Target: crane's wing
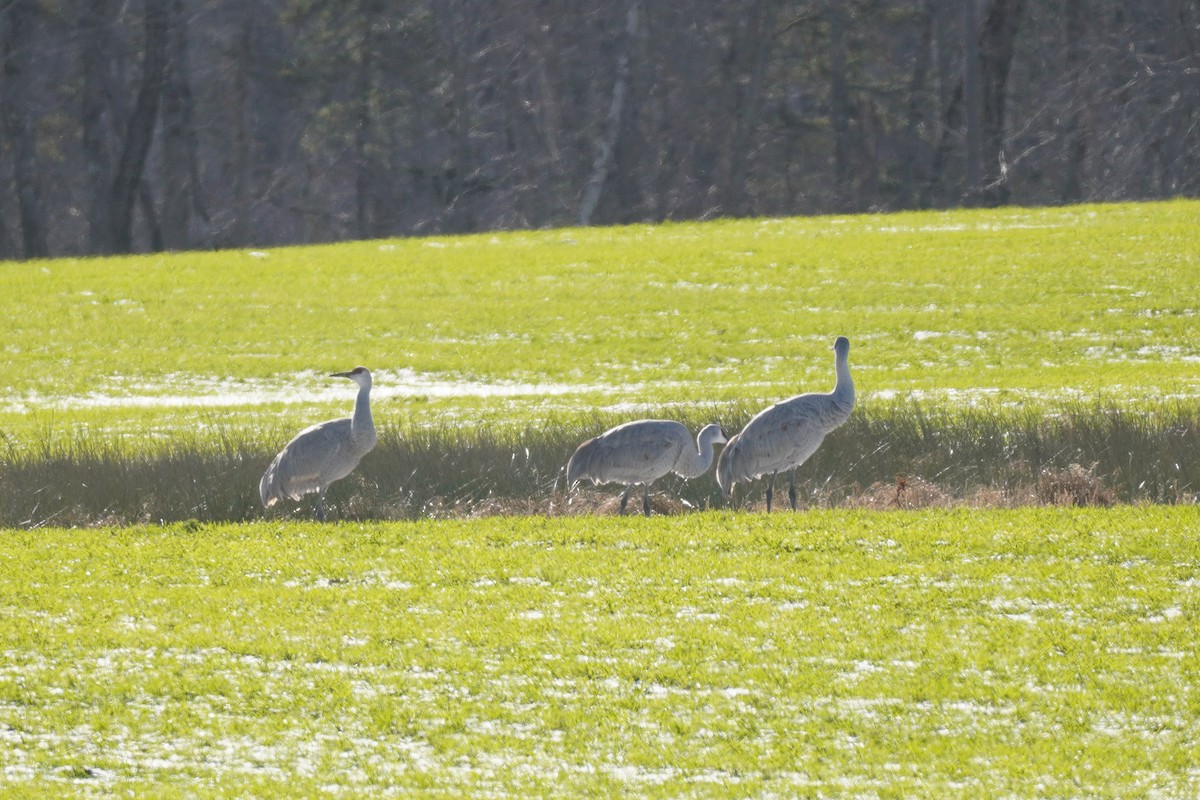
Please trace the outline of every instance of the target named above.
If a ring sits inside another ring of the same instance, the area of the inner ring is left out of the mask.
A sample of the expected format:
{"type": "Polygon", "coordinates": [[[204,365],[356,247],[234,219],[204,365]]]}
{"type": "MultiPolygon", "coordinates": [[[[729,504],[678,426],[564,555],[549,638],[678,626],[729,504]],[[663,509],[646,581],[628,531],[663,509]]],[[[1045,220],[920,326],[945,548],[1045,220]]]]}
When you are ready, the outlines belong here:
{"type": "Polygon", "coordinates": [[[661,421],[640,421],[619,426],[580,445],[568,465],[568,485],[572,485],[579,480],[590,479],[596,484],[609,482],[640,483],[654,480],[670,471],[675,464],[683,448],[690,445],[690,435],[682,424],[661,421]]]}
{"type": "Polygon", "coordinates": [[[727,462],[722,472],[730,482],[740,482],[799,466],[817,450],[828,432],[845,421],[846,416],[827,394],[804,394],[774,405],[756,415],[726,446],[721,456],[721,462],[727,462]]]}
{"type": "Polygon", "coordinates": [[[306,494],[317,491],[351,472],[360,458],[350,445],[351,419],[342,418],[313,425],[297,434],[274,459],[260,481],[260,496],[265,508],[286,497],[296,501],[306,494]]]}

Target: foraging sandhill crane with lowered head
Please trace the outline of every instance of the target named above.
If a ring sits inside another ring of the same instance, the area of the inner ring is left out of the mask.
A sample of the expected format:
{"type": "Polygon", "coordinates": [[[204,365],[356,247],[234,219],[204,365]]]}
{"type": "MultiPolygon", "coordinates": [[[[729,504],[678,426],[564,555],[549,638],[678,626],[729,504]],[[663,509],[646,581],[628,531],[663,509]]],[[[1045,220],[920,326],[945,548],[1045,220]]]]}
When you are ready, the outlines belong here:
{"type": "Polygon", "coordinates": [[[644,485],[643,511],[646,516],[650,515],[649,488],[651,483],[669,472],[674,472],[686,479],[700,476],[712,466],[715,444],[726,442],[726,436],[718,424],[709,424],[700,431],[694,445],[688,428],[679,422],[666,420],[640,420],[623,424],[581,444],[572,456],[567,466],[567,486],[569,491],[581,480],[590,479],[596,484],[613,482],[627,485],[620,499],[620,512],[625,513],[627,501],[635,485],[644,485]]]}
{"type": "Polygon", "coordinates": [[[321,522],[325,520],[323,501],[328,486],[353,471],[364,455],[374,447],[377,438],[368,398],[373,380],[369,370],[360,366],[348,372],[334,373],[330,377],[344,377],[353,380],[359,387],[352,416],[319,423],[300,432],[279,452],[260,480],[260,496],[265,509],[286,498],[296,500],[309,493],[317,492],[316,515],[321,522]]]}
{"type": "Polygon", "coordinates": [[[717,481],[727,499],[732,499],[735,484],[752,480],[763,475],[770,475],[766,493],[767,512],[771,510],[774,481],[778,471],[790,470],[789,497],[792,510],[796,510],[795,469],[807,460],[818,448],[827,434],[849,419],[855,400],[855,391],[848,364],[849,342],[845,336],[838,336],[833,347],[835,354],[836,385],[831,393],[805,393],[776,404],[756,415],[741,432],[733,436],[722,451],[717,467],[717,481]]]}

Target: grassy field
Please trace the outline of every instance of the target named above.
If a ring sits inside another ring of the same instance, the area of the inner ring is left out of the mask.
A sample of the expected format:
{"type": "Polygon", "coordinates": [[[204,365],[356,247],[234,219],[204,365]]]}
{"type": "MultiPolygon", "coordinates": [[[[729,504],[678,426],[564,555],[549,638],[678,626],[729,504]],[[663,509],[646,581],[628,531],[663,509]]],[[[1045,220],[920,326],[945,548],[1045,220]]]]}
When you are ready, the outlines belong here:
{"type": "Polygon", "coordinates": [[[313,247],[0,264],[0,430],[17,443],[93,429],[147,448],[158,434],[273,432],[346,410],[348,386],[322,375],[362,363],[377,373],[376,412],[399,428],[427,424],[530,426],[552,415],[761,402],[832,384],[832,338],[847,334],[860,395],[867,405],[915,398],[933,406],[1098,400],[1124,405],[1200,396],[1200,240],[1200,201],[738,221],[365,242],[313,247]]]}
{"type": "MultiPolygon", "coordinates": [[[[1148,413],[1091,404],[1064,407],[1051,416],[1039,408],[927,410],[916,404],[858,410],[798,472],[799,495],[805,508],[1010,507],[1020,505],[1110,505],[1114,503],[1196,503],[1200,496],[1200,408],[1182,402],[1148,413]]],[[[127,448],[94,433],[37,452],[0,454],[0,527],[63,527],[188,521],[249,521],[264,517],[257,493],[259,476],[288,432],[280,431],[275,441],[229,436],[214,444],[210,438],[170,437],[153,454],[127,448]]],[[[575,444],[628,417],[613,414],[554,418],[547,424],[523,429],[451,427],[382,430],[380,442],[350,477],[331,486],[327,503],[336,519],[376,520],[528,514],[550,516],[615,512],[618,487],[584,491],[568,503],[561,473],[575,444]]],[[[671,475],[655,484],[652,500],[657,514],[726,506],[711,472],[687,483],[671,475]]],[[[735,431],[750,416],[748,407],[706,418],[703,409],[681,417],[694,430],[710,419],[721,419],[735,431]]],[[[276,519],[311,517],[312,499],[282,505],[265,516],[276,519]]],[[[762,509],[765,480],[752,484],[748,499],[753,508],[762,509]]]]}
{"type": "MultiPolygon", "coordinates": [[[[547,511],[553,503],[555,478],[575,444],[611,425],[647,414],[737,428],[768,401],[832,385],[831,339],[848,334],[859,402],[855,417],[800,475],[808,505],[829,506],[914,479],[934,484],[934,497],[1029,497],[1048,473],[1092,474],[1114,500],[1190,503],[1200,491],[1200,213],[1200,201],[738,221],[365,242],[313,247],[0,264],[0,527],[256,518],[255,485],[272,454],[302,426],[349,411],[353,387],[324,373],[363,362],[375,371],[374,411],[384,439],[356,476],[335,490],[334,505],[341,517],[397,519],[520,501],[519,509],[547,511]]],[[[710,479],[664,486],[667,495],[701,507],[718,502],[710,479]]]]}
{"type": "Polygon", "coordinates": [[[1179,797],[1200,794],[1200,325],[1200,201],[933,213],[549,231],[247,251],[0,264],[0,796],[153,797],[795,797],[1179,797]],[[712,477],[660,484],[653,518],[612,518],[612,493],[564,497],[558,474],[576,443],[606,427],[646,413],[736,429],[767,401],[832,385],[832,339],[847,334],[860,405],[800,472],[802,514],[723,511],[712,477]],[[263,516],[255,489],[270,456],[302,426],[349,410],[352,386],[323,375],[361,363],[373,368],[379,445],[329,496],[338,524],[313,525],[299,503],[263,516]]]}
{"type": "Polygon", "coordinates": [[[800,516],[711,513],[643,520],[512,518],[357,525],[276,524],[7,532],[0,539],[0,793],[9,796],[773,797],[816,796],[927,797],[1184,797],[1200,791],[1200,508],[1156,507],[895,512],[817,511],[800,516]]]}

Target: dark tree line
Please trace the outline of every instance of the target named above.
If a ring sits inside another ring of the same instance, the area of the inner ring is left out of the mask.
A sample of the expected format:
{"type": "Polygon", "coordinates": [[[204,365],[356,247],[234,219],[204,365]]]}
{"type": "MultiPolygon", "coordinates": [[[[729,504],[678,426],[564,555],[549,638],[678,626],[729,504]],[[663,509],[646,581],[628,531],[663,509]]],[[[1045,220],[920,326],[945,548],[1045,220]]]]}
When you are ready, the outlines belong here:
{"type": "Polygon", "coordinates": [[[1200,4],[1193,0],[625,0],[607,3],[560,0],[260,0],[0,0],[0,258],[313,242],[390,235],[735,216],[1147,198],[1200,194],[1200,4]]]}

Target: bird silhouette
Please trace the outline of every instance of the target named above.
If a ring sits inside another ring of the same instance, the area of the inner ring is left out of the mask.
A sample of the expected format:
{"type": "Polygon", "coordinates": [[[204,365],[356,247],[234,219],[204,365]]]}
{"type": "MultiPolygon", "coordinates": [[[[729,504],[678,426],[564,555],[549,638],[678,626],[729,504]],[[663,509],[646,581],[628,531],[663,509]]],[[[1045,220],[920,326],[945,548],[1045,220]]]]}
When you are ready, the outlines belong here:
{"type": "Polygon", "coordinates": [[[727,499],[732,499],[736,485],[766,475],[770,476],[766,493],[767,512],[771,510],[774,483],[777,472],[790,470],[789,497],[792,510],[796,510],[795,470],[816,451],[828,433],[844,423],[849,418],[855,402],[855,392],[848,361],[850,344],[846,337],[840,335],[834,343],[836,384],[832,393],[804,393],[773,405],[758,414],[737,434],[732,437],[722,451],[717,467],[717,482],[727,499]]]}
{"type": "Polygon", "coordinates": [[[348,372],[333,373],[330,377],[344,377],[353,380],[359,387],[352,416],[319,423],[300,432],[278,453],[260,480],[260,496],[265,509],[284,499],[299,500],[306,494],[317,492],[315,512],[318,520],[325,521],[324,496],[330,484],[346,476],[357,467],[362,457],[374,447],[377,438],[368,399],[373,379],[369,370],[360,366],[348,372]]]}
{"type": "Polygon", "coordinates": [[[643,513],[650,516],[649,489],[651,483],[671,471],[686,479],[698,477],[712,466],[715,444],[727,441],[719,424],[709,424],[700,431],[694,443],[687,427],[679,422],[666,420],[640,420],[623,424],[581,444],[573,454],[567,465],[567,486],[570,491],[580,480],[589,479],[595,484],[620,483],[627,485],[620,500],[620,513],[625,512],[628,499],[635,485],[644,485],[643,513]]]}

